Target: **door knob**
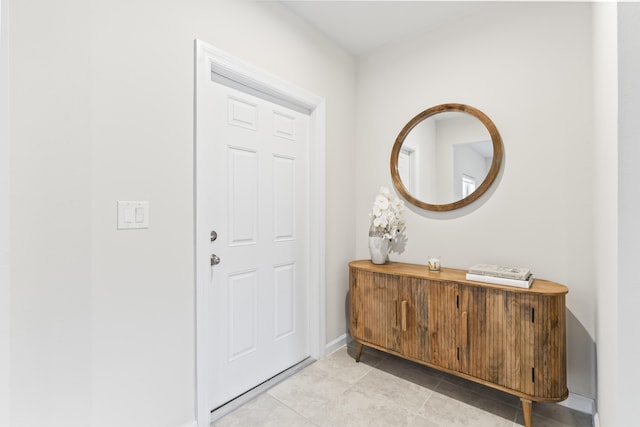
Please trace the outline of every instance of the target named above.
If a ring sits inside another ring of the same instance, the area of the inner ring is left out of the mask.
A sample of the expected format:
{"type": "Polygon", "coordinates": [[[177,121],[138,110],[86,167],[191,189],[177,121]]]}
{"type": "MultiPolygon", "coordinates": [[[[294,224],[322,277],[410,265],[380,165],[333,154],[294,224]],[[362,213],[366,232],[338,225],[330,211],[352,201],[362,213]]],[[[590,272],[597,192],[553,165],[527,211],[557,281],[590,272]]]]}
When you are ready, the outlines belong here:
{"type": "Polygon", "coordinates": [[[220,259],[217,255],[213,254],[212,254],[210,258],[211,267],[212,266],[219,264],[221,260],[220,259]]]}

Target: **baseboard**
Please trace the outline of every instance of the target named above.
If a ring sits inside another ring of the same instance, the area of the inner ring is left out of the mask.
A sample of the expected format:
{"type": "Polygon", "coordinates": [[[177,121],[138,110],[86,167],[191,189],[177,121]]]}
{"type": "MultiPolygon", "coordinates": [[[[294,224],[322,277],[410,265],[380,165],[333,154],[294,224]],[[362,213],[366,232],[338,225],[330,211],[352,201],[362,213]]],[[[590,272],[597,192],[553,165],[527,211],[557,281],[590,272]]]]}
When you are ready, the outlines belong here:
{"type": "Polygon", "coordinates": [[[181,425],[180,427],[198,427],[197,422],[198,421],[193,420],[188,422],[187,422],[181,425]]]}
{"type": "Polygon", "coordinates": [[[340,348],[347,344],[347,334],[345,333],[340,336],[332,341],[326,344],[325,351],[325,355],[331,354],[340,348]]]}
{"type": "Polygon", "coordinates": [[[596,413],[593,418],[593,426],[596,427],[600,427],[599,418],[598,413],[596,413]]]}
{"type": "Polygon", "coordinates": [[[564,406],[577,411],[588,414],[593,416],[595,413],[595,404],[594,400],[578,394],[570,393],[567,399],[557,404],[564,406]]]}

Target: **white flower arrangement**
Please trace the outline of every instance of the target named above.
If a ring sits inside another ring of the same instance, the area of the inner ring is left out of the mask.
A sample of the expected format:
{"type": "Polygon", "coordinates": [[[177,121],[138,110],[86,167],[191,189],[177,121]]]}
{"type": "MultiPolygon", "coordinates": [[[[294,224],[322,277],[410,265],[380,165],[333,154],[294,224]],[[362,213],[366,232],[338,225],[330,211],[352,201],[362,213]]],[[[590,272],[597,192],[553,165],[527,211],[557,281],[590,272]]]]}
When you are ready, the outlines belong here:
{"type": "Polygon", "coordinates": [[[389,189],[384,186],[380,188],[380,192],[376,197],[371,211],[369,215],[371,222],[371,231],[390,240],[392,240],[405,229],[405,223],[403,218],[405,207],[404,202],[394,195],[390,193],[389,189]]]}

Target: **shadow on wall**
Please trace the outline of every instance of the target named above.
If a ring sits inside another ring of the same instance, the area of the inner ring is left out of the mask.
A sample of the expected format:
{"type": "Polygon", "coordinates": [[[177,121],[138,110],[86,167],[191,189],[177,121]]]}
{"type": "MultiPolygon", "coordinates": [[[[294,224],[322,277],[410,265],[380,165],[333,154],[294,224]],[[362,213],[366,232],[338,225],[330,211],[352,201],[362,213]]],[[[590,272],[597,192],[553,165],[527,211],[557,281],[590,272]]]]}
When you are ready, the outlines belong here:
{"type": "Polygon", "coordinates": [[[591,399],[595,399],[596,395],[596,347],[595,343],[588,332],[568,308],[566,312],[567,342],[567,357],[568,387],[570,392],[578,394],[591,399]]]}

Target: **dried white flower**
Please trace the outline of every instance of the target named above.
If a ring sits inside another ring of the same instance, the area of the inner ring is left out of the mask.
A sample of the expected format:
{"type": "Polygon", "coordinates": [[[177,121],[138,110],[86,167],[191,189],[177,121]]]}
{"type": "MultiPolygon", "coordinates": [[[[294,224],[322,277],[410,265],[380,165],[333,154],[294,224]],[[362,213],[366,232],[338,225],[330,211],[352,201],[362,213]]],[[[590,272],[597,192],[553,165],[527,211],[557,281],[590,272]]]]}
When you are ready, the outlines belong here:
{"type": "Polygon", "coordinates": [[[405,207],[404,202],[391,193],[388,188],[383,186],[376,197],[371,211],[369,214],[370,220],[375,232],[391,241],[396,235],[404,230],[405,226],[403,218],[405,207]]]}

